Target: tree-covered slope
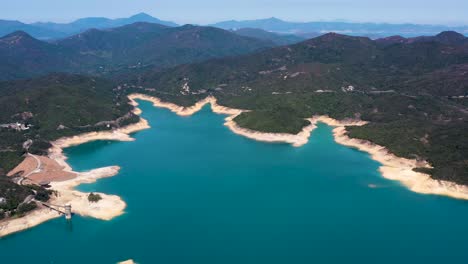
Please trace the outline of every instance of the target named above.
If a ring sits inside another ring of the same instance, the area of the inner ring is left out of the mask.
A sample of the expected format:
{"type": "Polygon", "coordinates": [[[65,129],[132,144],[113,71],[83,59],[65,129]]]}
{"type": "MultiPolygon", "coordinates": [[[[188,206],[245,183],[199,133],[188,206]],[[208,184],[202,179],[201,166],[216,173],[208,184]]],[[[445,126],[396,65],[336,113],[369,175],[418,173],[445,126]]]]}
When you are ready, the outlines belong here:
{"type": "Polygon", "coordinates": [[[103,30],[92,29],[74,36],[50,43],[37,40],[23,32],[15,32],[0,39],[0,80],[17,79],[38,76],[42,74],[59,71],[64,72],[97,75],[115,75],[123,73],[127,74],[150,67],[164,68],[186,63],[200,62],[209,59],[251,53],[260,49],[274,46],[272,42],[241,36],[221,29],[186,25],[181,27],[169,27],[157,24],[147,23],[135,23],[121,27],[103,30]]]}
{"type": "Polygon", "coordinates": [[[213,60],[204,63],[180,66],[164,71],[150,71],[135,77],[133,82],[144,86],[157,88],[166,92],[170,91],[173,96],[183,98],[182,87],[187,83],[195,95],[199,90],[217,91],[221,94],[230,94],[238,96],[246,95],[315,92],[341,92],[349,90],[355,92],[375,94],[394,92],[411,95],[429,94],[436,96],[458,96],[466,93],[468,55],[467,44],[457,44],[449,45],[434,41],[387,45],[382,45],[367,38],[353,37],[334,34],[329,34],[294,45],[275,48],[251,55],[213,60]]]}
{"type": "Polygon", "coordinates": [[[241,126],[269,132],[298,132],[304,124],[302,120],[315,114],[326,115],[339,119],[348,118],[360,118],[371,122],[368,126],[350,129],[351,136],[370,140],[387,147],[401,157],[426,159],[434,165],[435,169],[431,171],[433,177],[468,184],[468,144],[467,140],[468,116],[467,101],[468,89],[468,45],[466,39],[452,32],[445,32],[435,37],[420,39],[405,39],[391,43],[380,41],[373,41],[368,38],[329,34],[294,45],[275,48],[250,55],[212,60],[200,64],[184,65],[162,71],[150,71],[127,80],[127,87],[133,91],[141,91],[138,87],[151,88],[144,91],[169,101],[184,105],[189,105],[209,94],[215,95],[223,105],[254,110],[235,119],[241,126]]]}
{"type": "Polygon", "coordinates": [[[114,90],[114,85],[108,81],[75,75],[61,74],[52,74],[40,78],[17,81],[0,82],[0,124],[20,123],[26,125],[31,125],[29,129],[20,131],[10,128],[0,128],[0,168],[9,171],[22,159],[23,149],[22,144],[28,140],[34,141],[29,151],[39,154],[44,154],[49,146],[49,141],[57,139],[63,136],[68,136],[91,131],[108,129],[135,121],[139,118],[130,113],[131,108],[125,95],[120,94],[118,90],[114,90]],[[118,122],[110,122],[105,123],[101,121],[113,121],[118,119],[118,122]]]}
{"type": "Polygon", "coordinates": [[[239,36],[233,33],[220,29],[187,25],[180,27],[167,27],[156,24],[144,23],[136,23],[123,27],[106,30],[91,30],[57,42],[59,46],[79,51],[80,53],[94,56],[98,62],[98,65],[90,65],[91,70],[103,72],[118,70],[125,70],[150,66],[161,68],[174,66],[180,64],[197,62],[213,58],[239,55],[253,52],[266,47],[272,47],[273,43],[246,37],[239,36]]]}
{"type": "MultiPolygon", "coordinates": [[[[144,56],[163,64],[150,66],[154,70],[125,71],[127,78],[116,87],[108,81],[75,75],[55,74],[33,79],[0,83],[0,124],[17,122],[32,124],[31,129],[23,131],[1,128],[0,166],[7,170],[18,163],[23,152],[22,143],[31,138],[34,142],[30,150],[42,154],[48,146],[48,141],[67,135],[108,128],[107,123],[117,127],[123,123],[135,121],[137,117],[127,114],[130,110],[124,95],[133,91],[148,93],[182,105],[189,105],[209,95],[215,95],[223,105],[253,110],[238,117],[236,121],[242,126],[261,131],[297,133],[307,122],[303,119],[319,114],[338,118],[360,118],[371,122],[367,126],[349,129],[351,136],[369,140],[385,146],[401,157],[426,159],[436,167],[430,171],[434,178],[468,184],[468,145],[466,132],[468,127],[468,45],[466,39],[453,32],[446,32],[431,38],[372,40],[368,38],[329,34],[293,45],[274,48],[242,56],[218,58],[194,64],[184,64],[168,69],[160,68],[213,56],[244,53],[260,48],[255,40],[217,29],[189,26],[170,28],[141,23],[117,29],[105,31],[94,30],[56,44],[46,44],[27,38],[28,42],[34,44],[39,54],[52,52],[56,49],[79,53],[81,58],[87,60],[81,67],[90,61],[108,61],[109,65],[121,61],[124,68],[144,56]],[[157,54],[138,52],[153,49],[158,50],[157,54]],[[235,41],[240,41],[245,49],[240,51],[235,41]],[[103,122],[119,119],[119,122],[103,122]]],[[[9,43],[24,43],[14,38],[9,43]]]]}
{"type": "Polygon", "coordinates": [[[21,31],[18,31],[0,38],[0,79],[15,79],[24,78],[30,76],[43,74],[47,72],[65,69],[71,67],[70,60],[71,55],[74,53],[52,44],[37,40],[26,33],[21,31]]]}

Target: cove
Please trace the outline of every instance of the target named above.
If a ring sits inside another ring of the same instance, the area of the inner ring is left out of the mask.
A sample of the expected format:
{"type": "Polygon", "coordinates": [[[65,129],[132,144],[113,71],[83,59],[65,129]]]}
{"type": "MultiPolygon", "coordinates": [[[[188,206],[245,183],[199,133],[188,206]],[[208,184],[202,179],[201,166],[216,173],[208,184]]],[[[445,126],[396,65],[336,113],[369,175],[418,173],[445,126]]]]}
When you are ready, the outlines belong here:
{"type": "Polygon", "coordinates": [[[377,170],[380,164],[370,159],[367,154],[335,143],[329,126],[321,124],[312,133],[309,143],[299,149],[286,144],[270,144],[253,141],[236,135],[223,125],[224,116],[213,114],[208,106],[191,117],[179,117],[168,110],[155,108],[150,103],[139,101],[144,116],[153,128],[133,134],[137,141],[131,142],[96,141],[67,149],[68,161],[77,172],[117,164],[122,168],[119,175],[80,187],[83,191],[97,191],[121,196],[128,205],[125,214],[111,221],[103,221],[75,216],[70,223],[61,218],[51,221],[29,230],[0,239],[1,263],[113,263],[132,258],[138,263],[273,263],[466,263],[468,259],[468,202],[437,196],[415,194],[394,182],[382,178],[377,170]]]}

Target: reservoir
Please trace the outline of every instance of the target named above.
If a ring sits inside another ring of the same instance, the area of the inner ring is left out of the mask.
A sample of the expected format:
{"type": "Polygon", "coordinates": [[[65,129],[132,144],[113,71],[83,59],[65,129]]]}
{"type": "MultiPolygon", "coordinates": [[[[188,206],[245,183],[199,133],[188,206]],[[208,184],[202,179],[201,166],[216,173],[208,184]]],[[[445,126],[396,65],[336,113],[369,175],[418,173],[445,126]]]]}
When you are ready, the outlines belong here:
{"type": "Polygon", "coordinates": [[[117,164],[122,169],[117,176],[79,187],[83,191],[93,191],[119,195],[128,204],[124,214],[110,221],[103,221],[75,215],[69,223],[63,217],[53,220],[31,229],[0,239],[0,263],[111,263],[131,259],[142,264],[219,264],[348,263],[370,264],[381,263],[468,263],[468,202],[444,197],[413,193],[398,183],[382,178],[378,171],[379,164],[371,159],[368,154],[334,143],[331,127],[321,123],[312,133],[309,143],[297,149],[287,144],[271,144],[253,141],[234,134],[224,124],[224,116],[212,113],[209,105],[191,117],[181,117],[165,109],[154,108],[151,103],[141,101],[140,107],[152,128],[134,134],[135,142],[97,141],[66,149],[70,165],[78,172],[117,164]]]}

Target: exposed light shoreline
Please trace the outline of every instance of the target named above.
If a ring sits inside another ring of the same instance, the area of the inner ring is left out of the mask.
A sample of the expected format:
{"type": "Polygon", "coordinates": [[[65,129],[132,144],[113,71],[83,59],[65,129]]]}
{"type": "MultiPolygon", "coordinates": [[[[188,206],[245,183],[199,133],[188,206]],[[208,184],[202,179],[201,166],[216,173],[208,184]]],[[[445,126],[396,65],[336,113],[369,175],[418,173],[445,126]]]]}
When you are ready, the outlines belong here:
{"type": "Polygon", "coordinates": [[[396,156],[384,147],[372,143],[368,141],[351,138],[347,135],[346,128],[342,126],[338,126],[333,130],[335,141],[340,144],[351,147],[353,147],[370,154],[373,160],[377,161],[382,164],[379,170],[383,177],[392,180],[398,181],[412,191],[423,194],[428,194],[446,196],[457,199],[468,200],[468,187],[451,182],[433,179],[428,175],[423,173],[415,172],[413,168],[432,168],[428,162],[402,158],[396,156]]]}
{"type": "Polygon", "coordinates": [[[125,261],[119,262],[117,263],[119,264],[136,264],[133,259],[130,259],[125,261]]]}
{"type": "MultiPolygon", "coordinates": [[[[258,141],[274,143],[288,143],[296,147],[305,146],[318,121],[334,127],[333,133],[336,142],[343,145],[359,149],[370,154],[372,159],[382,164],[379,170],[384,178],[399,181],[410,190],[423,194],[433,194],[468,200],[468,187],[449,182],[434,180],[428,175],[413,171],[414,168],[426,167],[431,168],[427,162],[401,158],[396,156],[383,147],[364,140],[354,139],[347,136],[346,126],[361,126],[368,123],[360,120],[336,120],[326,116],[315,116],[307,119],[311,124],[305,127],[298,134],[276,133],[265,133],[240,127],[233,121],[235,117],[249,110],[234,109],[219,105],[216,99],[211,96],[199,101],[191,107],[184,107],[168,102],[164,102],[159,98],[141,94],[132,94],[128,96],[131,104],[136,107],[133,112],[138,115],[142,113],[135,100],[143,100],[152,102],[155,107],[166,108],[181,116],[189,116],[201,110],[206,104],[210,104],[214,113],[228,115],[225,119],[225,125],[234,133],[258,141]]],[[[116,166],[101,168],[82,173],[74,172],[67,162],[67,158],[63,153],[63,149],[89,142],[100,140],[133,141],[131,133],[150,128],[148,122],[142,118],[139,122],[112,131],[92,132],[66,138],[62,138],[52,143],[53,146],[49,149],[49,158],[54,160],[63,167],[64,171],[76,173],[78,177],[65,181],[51,183],[53,189],[60,193],[60,197],[55,197],[49,202],[59,204],[70,203],[74,212],[84,216],[88,216],[104,220],[109,220],[124,213],[126,203],[118,196],[99,193],[103,199],[97,203],[93,204],[87,201],[87,194],[74,190],[75,187],[83,183],[92,183],[99,179],[116,175],[120,168],[116,166]]],[[[46,221],[59,217],[58,213],[42,207],[21,218],[8,220],[0,222],[0,237],[27,229],[38,225],[46,221]]]]}
{"type": "MultiPolygon", "coordinates": [[[[73,171],[71,167],[66,161],[67,157],[63,153],[63,149],[69,147],[74,146],[93,141],[100,140],[133,141],[129,134],[145,129],[150,128],[147,121],[141,118],[139,122],[113,131],[92,132],[66,138],[62,138],[52,143],[52,147],[49,150],[49,158],[54,160],[62,167],[64,172],[77,174],[74,178],[69,180],[53,182],[50,184],[52,189],[58,191],[59,195],[56,198],[54,195],[48,203],[59,205],[71,204],[73,213],[103,220],[110,220],[124,213],[127,204],[118,196],[101,193],[95,193],[100,195],[102,199],[96,203],[92,203],[88,201],[88,197],[89,193],[83,193],[74,189],[79,185],[85,183],[92,183],[100,179],[114,176],[118,174],[120,167],[116,166],[106,167],[80,173],[73,171]]],[[[49,220],[60,217],[60,214],[45,207],[42,207],[20,218],[12,219],[8,219],[0,222],[0,237],[21,231],[38,225],[49,220]]],[[[135,107],[133,112],[138,115],[141,114],[141,110],[135,107]]]]}
{"type": "MultiPolygon", "coordinates": [[[[111,177],[117,174],[120,168],[117,166],[112,166],[93,170],[82,173],[78,173],[74,179],[60,182],[51,182],[52,189],[58,191],[59,195],[57,197],[53,196],[48,203],[56,205],[60,205],[71,204],[73,212],[80,215],[105,220],[109,220],[122,214],[126,206],[125,202],[118,196],[98,193],[103,199],[96,203],[90,203],[88,200],[88,194],[73,189],[77,186],[84,183],[92,183],[102,178],[111,177]]],[[[0,222],[0,237],[1,237],[27,229],[38,225],[49,220],[56,218],[61,217],[59,213],[48,208],[42,207],[20,218],[10,219],[0,222]]]]}
{"type": "Polygon", "coordinates": [[[431,168],[429,162],[397,157],[386,148],[373,143],[369,141],[351,138],[347,135],[346,126],[362,126],[368,123],[361,120],[339,120],[333,119],[327,116],[316,116],[307,119],[311,124],[303,128],[303,130],[297,134],[275,133],[268,133],[260,132],[240,127],[233,120],[236,116],[248,110],[235,109],[222,106],[217,103],[216,98],[210,96],[198,102],[193,106],[189,107],[182,107],[175,104],[161,101],[159,98],[141,94],[131,94],[129,97],[133,104],[138,104],[134,101],[138,99],[152,102],[155,107],[159,107],[166,108],[179,115],[184,116],[191,115],[200,110],[205,104],[211,104],[213,112],[228,115],[225,120],[225,125],[233,132],[239,135],[252,139],[265,142],[289,143],[296,147],[300,147],[307,143],[309,138],[317,123],[322,122],[334,128],[333,132],[335,141],[340,144],[358,149],[370,154],[372,159],[382,164],[379,170],[384,178],[398,181],[410,190],[422,194],[429,194],[447,196],[452,198],[468,200],[468,187],[450,182],[432,179],[429,175],[422,173],[416,172],[412,169],[419,168],[431,168]]]}

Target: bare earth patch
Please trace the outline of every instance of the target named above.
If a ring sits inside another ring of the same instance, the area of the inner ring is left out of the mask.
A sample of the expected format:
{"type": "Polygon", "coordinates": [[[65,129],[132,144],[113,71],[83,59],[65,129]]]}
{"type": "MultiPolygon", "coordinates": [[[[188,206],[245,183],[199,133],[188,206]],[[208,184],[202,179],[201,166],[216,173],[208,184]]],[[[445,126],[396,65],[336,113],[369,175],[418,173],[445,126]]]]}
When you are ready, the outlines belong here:
{"type": "Polygon", "coordinates": [[[59,165],[56,161],[47,157],[43,156],[35,156],[40,161],[39,168],[39,172],[34,172],[38,166],[38,162],[33,156],[29,156],[14,169],[8,173],[8,176],[13,176],[17,174],[24,176],[30,174],[27,178],[35,183],[46,182],[57,182],[69,180],[74,178],[78,175],[72,172],[66,171],[64,167],[59,165]]]}

